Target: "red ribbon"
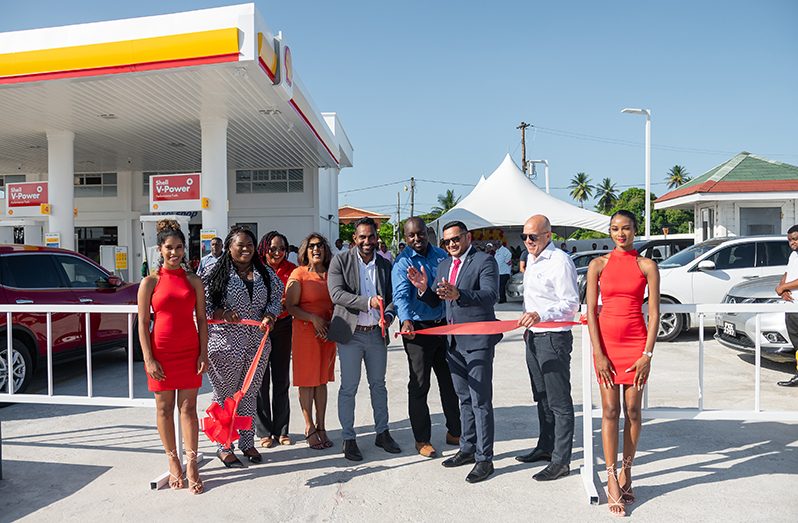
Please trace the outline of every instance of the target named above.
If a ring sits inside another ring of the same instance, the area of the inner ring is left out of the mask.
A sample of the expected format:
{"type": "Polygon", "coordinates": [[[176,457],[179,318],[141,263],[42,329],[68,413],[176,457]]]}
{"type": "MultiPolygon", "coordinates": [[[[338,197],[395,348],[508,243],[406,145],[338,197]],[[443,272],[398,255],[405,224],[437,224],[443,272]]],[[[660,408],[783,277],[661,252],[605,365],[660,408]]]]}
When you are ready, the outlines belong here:
{"type": "MultiPolygon", "coordinates": [[[[238,440],[241,435],[238,431],[251,429],[253,420],[251,416],[240,416],[236,414],[240,402],[250,387],[253,380],[269,334],[270,327],[267,327],[262,338],[255,356],[248,370],[240,390],[235,393],[232,398],[225,398],[223,406],[214,402],[205,410],[209,417],[200,420],[200,427],[210,440],[219,443],[224,444],[225,448],[230,448],[232,442],[238,440]]],[[[260,327],[262,323],[255,320],[244,319],[234,322],[223,320],[214,320],[210,319],[208,324],[236,324],[260,327]]]]}
{"type": "MultiPolygon", "coordinates": [[[[518,320],[502,320],[498,321],[490,321],[474,322],[446,325],[417,330],[412,332],[408,331],[401,331],[396,333],[395,336],[412,334],[431,335],[488,335],[499,334],[511,331],[521,327],[518,323],[518,320]]],[[[586,324],[586,319],[583,315],[578,321],[557,321],[541,322],[534,325],[535,328],[554,328],[586,324]]]]}
{"type": "Polygon", "coordinates": [[[382,337],[385,338],[386,332],[385,320],[384,307],[384,302],[382,298],[378,296],[380,315],[381,323],[381,329],[382,337]]]}

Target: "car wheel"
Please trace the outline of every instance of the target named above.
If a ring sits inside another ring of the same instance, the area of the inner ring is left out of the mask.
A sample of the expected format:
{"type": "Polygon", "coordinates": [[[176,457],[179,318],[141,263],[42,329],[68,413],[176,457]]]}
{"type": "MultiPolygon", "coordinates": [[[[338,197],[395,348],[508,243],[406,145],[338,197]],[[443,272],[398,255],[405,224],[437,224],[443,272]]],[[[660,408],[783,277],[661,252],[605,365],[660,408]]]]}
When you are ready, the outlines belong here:
{"type": "MultiPolygon", "coordinates": [[[[26,344],[17,339],[13,339],[12,344],[12,379],[15,393],[23,393],[29,385],[33,375],[33,363],[30,350],[26,344]]],[[[0,350],[0,392],[4,393],[8,393],[8,352],[4,346],[0,350]]]]}
{"type": "MultiPolygon", "coordinates": [[[[669,342],[674,340],[681,333],[684,328],[685,323],[685,319],[683,314],[669,312],[665,313],[661,313],[657,337],[657,341],[664,342],[669,342]]],[[[675,304],[673,300],[666,298],[661,298],[661,304],[675,304]]]]}
{"type": "Polygon", "coordinates": [[[134,321],[132,326],[133,330],[133,361],[138,362],[142,362],[144,359],[139,337],[138,332],[138,321],[134,321]]]}

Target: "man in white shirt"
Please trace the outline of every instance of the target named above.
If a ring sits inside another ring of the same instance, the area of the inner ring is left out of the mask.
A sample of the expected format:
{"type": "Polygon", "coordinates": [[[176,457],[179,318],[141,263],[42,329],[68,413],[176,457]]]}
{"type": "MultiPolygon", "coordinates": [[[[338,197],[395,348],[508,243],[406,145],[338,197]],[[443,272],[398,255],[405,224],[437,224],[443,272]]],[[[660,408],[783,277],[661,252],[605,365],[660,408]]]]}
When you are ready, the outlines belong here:
{"type": "MultiPolygon", "coordinates": [[[[788,230],[787,239],[792,252],[788,260],[787,269],[776,289],[776,293],[780,295],[785,301],[792,302],[796,301],[791,292],[798,289],[798,225],[794,225],[788,230]]],[[[794,347],[798,349],[798,313],[785,313],[785,320],[786,326],[790,340],[794,347]]],[[[777,382],[778,386],[790,387],[794,387],[798,386],[798,371],[791,379],[777,382]]],[[[798,370],[798,350],[796,352],[796,367],[798,370]]]]}
{"type": "Polygon", "coordinates": [[[343,239],[339,238],[335,240],[334,245],[331,249],[331,253],[333,257],[343,252],[343,239]]]}
{"type": "Polygon", "coordinates": [[[196,274],[201,275],[212,268],[223,253],[223,240],[218,237],[214,237],[211,241],[210,245],[211,249],[210,253],[201,259],[196,274]]]}
{"type": "Polygon", "coordinates": [[[498,265],[499,279],[499,298],[498,303],[506,303],[506,294],[505,292],[506,286],[511,276],[512,260],[512,252],[502,243],[501,243],[495,253],[494,257],[498,265]]]}
{"type": "Polygon", "coordinates": [[[535,215],[528,219],[524,225],[522,239],[529,254],[524,277],[524,312],[518,324],[527,328],[524,336],[526,343],[526,360],[532,386],[533,397],[537,402],[540,434],[536,448],[527,454],[515,457],[519,461],[527,463],[548,460],[550,465],[532,477],[539,481],[554,480],[568,475],[573,442],[574,424],[574,414],[570,381],[570,363],[573,340],[570,326],[547,328],[534,327],[541,322],[561,322],[572,321],[580,306],[575,267],[569,255],[551,243],[551,224],[544,215],[535,215]]]}

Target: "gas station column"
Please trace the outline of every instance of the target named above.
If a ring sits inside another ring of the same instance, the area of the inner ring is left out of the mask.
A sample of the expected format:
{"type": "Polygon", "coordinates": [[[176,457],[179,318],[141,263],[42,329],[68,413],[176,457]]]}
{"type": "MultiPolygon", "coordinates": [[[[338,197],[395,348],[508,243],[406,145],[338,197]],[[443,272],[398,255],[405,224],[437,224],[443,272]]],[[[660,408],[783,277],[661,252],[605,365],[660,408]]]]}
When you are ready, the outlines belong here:
{"type": "Polygon", "coordinates": [[[229,230],[228,223],[228,191],[227,150],[227,134],[228,120],[220,118],[206,118],[201,121],[201,187],[202,197],[208,198],[208,207],[202,210],[202,229],[215,229],[218,236],[224,238],[229,230]]]}
{"type": "Polygon", "coordinates": [[[48,232],[60,234],[60,244],[63,249],[75,250],[74,232],[74,133],[70,131],[56,131],[52,130],[46,132],[48,144],[48,177],[50,212],[48,220],[48,232]]]}

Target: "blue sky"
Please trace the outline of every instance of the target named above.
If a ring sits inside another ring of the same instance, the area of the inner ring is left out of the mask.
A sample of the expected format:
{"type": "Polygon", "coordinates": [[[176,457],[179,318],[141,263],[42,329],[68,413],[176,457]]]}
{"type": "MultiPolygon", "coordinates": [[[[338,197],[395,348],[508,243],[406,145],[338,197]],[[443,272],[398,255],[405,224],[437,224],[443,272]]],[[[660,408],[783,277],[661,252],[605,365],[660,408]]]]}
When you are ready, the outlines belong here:
{"type": "MultiPolygon", "coordinates": [[[[652,191],[665,193],[664,176],[673,164],[683,164],[691,175],[699,175],[742,150],[798,165],[798,1],[670,1],[666,2],[436,1],[375,2],[374,1],[255,1],[269,28],[282,31],[291,44],[295,67],[321,111],[338,111],[355,148],[355,167],[341,172],[339,202],[395,214],[397,194],[403,183],[367,190],[355,189],[416,178],[446,183],[417,183],[416,211],[426,211],[447,188],[466,194],[479,177],[491,173],[508,151],[520,163],[520,134],[515,128],[522,119],[536,126],[527,135],[527,156],[549,160],[554,195],[570,201],[566,187],[573,174],[584,170],[596,184],[606,176],[620,186],[643,186],[643,117],[620,114],[622,107],[644,107],[652,110],[652,191]]],[[[165,13],[231,4],[218,1],[140,1],[127,3],[73,0],[65,10],[63,2],[32,0],[21,2],[1,0],[0,31],[5,31],[165,13]]],[[[402,192],[403,216],[408,214],[408,193],[402,192]]]]}

